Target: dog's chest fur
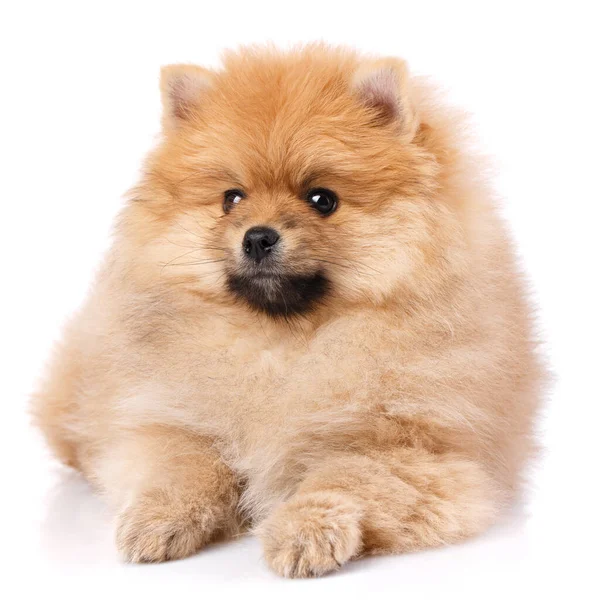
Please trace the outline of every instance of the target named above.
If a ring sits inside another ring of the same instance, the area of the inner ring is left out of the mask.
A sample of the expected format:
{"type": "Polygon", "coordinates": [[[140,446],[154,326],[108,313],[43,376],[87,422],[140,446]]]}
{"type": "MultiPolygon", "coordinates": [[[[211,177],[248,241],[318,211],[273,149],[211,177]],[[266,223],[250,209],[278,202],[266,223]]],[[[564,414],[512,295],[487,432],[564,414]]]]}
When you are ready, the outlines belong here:
{"type": "Polygon", "coordinates": [[[154,337],[140,357],[143,369],[152,376],[124,404],[123,418],[138,422],[142,419],[182,425],[213,437],[225,457],[245,481],[248,510],[254,515],[269,508],[268,497],[274,502],[290,490],[320,444],[332,444],[337,432],[343,433],[356,426],[357,415],[369,405],[385,400],[390,365],[385,340],[391,344],[390,333],[367,315],[359,315],[342,318],[308,334],[299,329],[269,330],[257,321],[240,328],[226,318],[210,315],[200,321],[172,320],[154,337]],[[377,337],[376,354],[369,346],[370,337],[377,337]],[[258,507],[253,497],[262,499],[258,507]]]}

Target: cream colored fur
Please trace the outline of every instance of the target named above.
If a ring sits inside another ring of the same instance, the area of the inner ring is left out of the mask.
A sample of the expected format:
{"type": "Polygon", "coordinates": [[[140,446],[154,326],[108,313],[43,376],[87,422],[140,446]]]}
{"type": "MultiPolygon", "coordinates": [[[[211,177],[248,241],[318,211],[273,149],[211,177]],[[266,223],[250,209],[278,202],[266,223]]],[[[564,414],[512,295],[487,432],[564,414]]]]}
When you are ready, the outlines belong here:
{"type": "Polygon", "coordinates": [[[187,556],[217,536],[230,535],[251,524],[263,541],[268,565],[284,576],[321,575],[364,553],[404,552],[459,541],[486,529],[518,491],[523,466],[534,450],[532,428],[543,378],[536,356],[529,311],[511,246],[481,173],[481,164],[461,135],[462,119],[440,101],[426,83],[411,78],[400,60],[369,60],[350,51],[314,46],[287,53],[255,48],[228,55],[218,73],[183,64],[163,70],[164,132],[117,223],[113,244],[85,305],[68,325],[33,404],[35,418],[59,459],[80,470],[116,508],[118,548],[129,561],[156,561],[187,556]],[[226,272],[239,268],[241,238],[249,226],[265,223],[281,230],[285,263],[298,274],[322,268],[332,285],[327,295],[312,311],[285,320],[256,312],[227,291],[226,272]],[[337,212],[324,219],[301,199],[305,180],[335,190],[341,200],[337,212]],[[243,186],[247,196],[229,215],[222,212],[223,191],[243,186]]]}

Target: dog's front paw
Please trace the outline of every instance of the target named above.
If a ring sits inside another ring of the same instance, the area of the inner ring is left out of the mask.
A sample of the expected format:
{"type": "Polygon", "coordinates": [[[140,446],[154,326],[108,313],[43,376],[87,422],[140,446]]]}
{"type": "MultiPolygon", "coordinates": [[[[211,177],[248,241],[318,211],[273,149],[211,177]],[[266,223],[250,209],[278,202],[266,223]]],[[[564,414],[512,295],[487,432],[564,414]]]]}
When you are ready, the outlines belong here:
{"type": "Polygon", "coordinates": [[[359,506],[348,497],[335,493],[318,492],[299,496],[282,505],[259,527],[258,532],[264,546],[265,558],[272,569],[285,577],[306,577],[319,576],[336,569],[360,552],[361,546],[361,534],[360,523],[362,512],[359,506]]]}
{"type": "Polygon", "coordinates": [[[186,557],[198,551],[214,535],[216,522],[214,511],[199,499],[189,499],[173,498],[161,489],[144,494],[128,506],[118,517],[117,530],[117,545],[124,558],[131,562],[158,562],[186,557]]]}

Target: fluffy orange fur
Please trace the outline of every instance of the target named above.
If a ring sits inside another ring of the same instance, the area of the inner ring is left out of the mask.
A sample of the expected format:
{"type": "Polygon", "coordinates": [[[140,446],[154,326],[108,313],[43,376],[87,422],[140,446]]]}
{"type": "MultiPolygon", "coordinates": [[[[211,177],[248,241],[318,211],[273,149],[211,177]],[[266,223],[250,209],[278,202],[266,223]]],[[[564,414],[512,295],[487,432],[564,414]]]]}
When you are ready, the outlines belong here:
{"type": "Polygon", "coordinates": [[[286,577],[321,575],[362,554],[409,551],[458,541],[486,529],[516,492],[522,467],[533,451],[532,431],[543,375],[536,356],[529,311],[511,246],[482,176],[480,163],[463,139],[460,115],[442,104],[427,83],[410,76],[401,60],[365,58],[351,51],[315,45],[289,52],[252,48],[226,55],[221,71],[180,64],[163,69],[161,84],[164,106],[163,133],[117,222],[113,244],[85,305],[70,322],[33,403],[34,416],[59,459],[80,470],[116,507],[118,548],[129,561],[157,561],[187,556],[217,536],[230,535],[250,524],[262,540],[268,565],[286,577]],[[307,310],[274,315],[251,306],[230,289],[227,278],[243,269],[242,240],[246,230],[261,224],[279,230],[281,267],[295,276],[324,275],[327,292],[307,310]],[[305,199],[308,187],[334,189],[340,203],[335,213],[323,218],[305,199]],[[230,189],[243,190],[243,198],[230,212],[223,212],[223,193],[230,189]]]}

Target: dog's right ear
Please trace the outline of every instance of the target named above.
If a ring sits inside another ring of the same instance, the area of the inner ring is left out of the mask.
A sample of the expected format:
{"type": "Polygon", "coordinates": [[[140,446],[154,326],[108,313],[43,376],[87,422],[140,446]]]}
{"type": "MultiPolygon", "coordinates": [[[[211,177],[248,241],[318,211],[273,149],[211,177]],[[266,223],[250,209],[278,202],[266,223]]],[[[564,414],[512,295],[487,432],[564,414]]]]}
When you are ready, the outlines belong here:
{"type": "Polygon", "coordinates": [[[161,71],[160,84],[163,108],[162,122],[164,130],[176,129],[194,118],[202,104],[203,96],[211,87],[214,75],[212,71],[195,65],[185,64],[175,64],[162,67],[161,71]]]}

